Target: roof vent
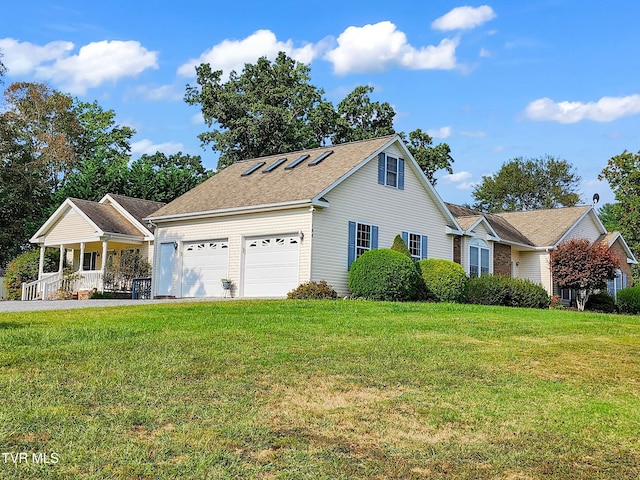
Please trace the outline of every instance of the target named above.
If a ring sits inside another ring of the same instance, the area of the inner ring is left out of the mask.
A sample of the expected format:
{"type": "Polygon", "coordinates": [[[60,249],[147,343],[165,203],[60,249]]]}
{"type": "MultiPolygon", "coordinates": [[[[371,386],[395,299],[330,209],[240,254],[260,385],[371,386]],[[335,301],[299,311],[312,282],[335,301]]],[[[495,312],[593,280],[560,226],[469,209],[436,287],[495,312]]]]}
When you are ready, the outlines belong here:
{"type": "Polygon", "coordinates": [[[285,170],[290,170],[294,168],[305,160],[311,155],[307,154],[304,154],[295,159],[295,160],[285,167],[285,170]]]}
{"type": "Polygon", "coordinates": [[[317,165],[333,153],[333,150],[329,150],[324,152],[323,153],[308,164],[309,166],[313,166],[317,165]]]}
{"type": "Polygon", "coordinates": [[[266,173],[270,172],[274,170],[279,166],[286,161],[286,158],[281,158],[266,168],[264,169],[262,173],[266,173]]]}
{"type": "Polygon", "coordinates": [[[263,161],[254,165],[241,174],[241,176],[247,176],[249,175],[267,163],[263,161]]]}

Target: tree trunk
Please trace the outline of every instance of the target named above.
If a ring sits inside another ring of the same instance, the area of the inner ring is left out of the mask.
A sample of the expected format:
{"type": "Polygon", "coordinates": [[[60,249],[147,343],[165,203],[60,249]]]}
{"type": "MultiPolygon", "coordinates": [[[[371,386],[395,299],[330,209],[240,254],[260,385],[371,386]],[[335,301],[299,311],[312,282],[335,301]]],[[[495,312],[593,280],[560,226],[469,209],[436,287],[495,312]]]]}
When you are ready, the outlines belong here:
{"type": "Polygon", "coordinates": [[[585,306],[589,295],[588,291],[585,289],[579,289],[576,293],[576,304],[579,311],[584,311],[585,306]]]}

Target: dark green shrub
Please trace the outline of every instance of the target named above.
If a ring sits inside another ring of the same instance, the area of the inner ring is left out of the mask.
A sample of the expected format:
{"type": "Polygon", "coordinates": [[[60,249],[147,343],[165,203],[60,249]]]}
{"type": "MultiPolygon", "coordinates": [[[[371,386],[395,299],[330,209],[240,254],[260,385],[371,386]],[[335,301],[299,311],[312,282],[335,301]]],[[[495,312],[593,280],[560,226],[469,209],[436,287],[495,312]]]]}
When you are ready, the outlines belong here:
{"type": "Polygon", "coordinates": [[[337,299],[337,293],[324,279],[319,282],[312,281],[301,284],[286,295],[288,299],[337,299]]]}
{"type": "Polygon", "coordinates": [[[621,313],[632,314],[636,314],[640,313],[640,285],[623,289],[617,292],[617,304],[618,308],[621,313]]]}
{"type": "Polygon", "coordinates": [[[437,301],[448,302],[464,302],[466,298],[468,277],[467,277],[463,267],[459,264],[452,261],[440,259],[425,259],[417,262],[422,277],[425,283],[429,297],[437,301]]]}
{"type": "MultiPolygon", "coordinates": [[[[22,295],[22,282],[27,283],[38,280],[40,252],[39,250],[31,250],[20,255],[13,260],[8,266],[6,270],[4,283],[8,300],[20,300],[22,295]]],[[[59,249],[45,249],[45,258],[44,271],[47,272],[57,271],[59,263],[59,249]]]]}
{"type": "Polygon", "coordinates": [[[530,308],[547,308],[550,302],[550,298],[548,294],[541,285],[534,283],[527,279],[512,278],[504,276],[492,275],[482,275],[484,276],[469,278],[467,299],[468,303],[488,305],[497,305],[530,308]]]}
{"type": "Polygon", "coordinates": [[[416,300],[418,296],[421,279],[414,262],[404,254],[390,249],[379,249],[366,252],[353,262],[349,271],[348,286],[354,296],[375,300],[403,301],[416,300]]]}
{"type": "Polygon", "coordinates": [[[601,292],[596,294],[591,294],[588,299],[585,306],[585,310],[607,313],[614,313],[616,310],[615,299],[611,295],[606,292],[601,292]]]}
{"type": "Polygon", "coordinates": [[[407,245],[403,239],[401,235],[396,235],[396,236],[391,247],[391,250],[399,252],[405,255],[410,258],[412,258],[409,250],[407,245]]]}

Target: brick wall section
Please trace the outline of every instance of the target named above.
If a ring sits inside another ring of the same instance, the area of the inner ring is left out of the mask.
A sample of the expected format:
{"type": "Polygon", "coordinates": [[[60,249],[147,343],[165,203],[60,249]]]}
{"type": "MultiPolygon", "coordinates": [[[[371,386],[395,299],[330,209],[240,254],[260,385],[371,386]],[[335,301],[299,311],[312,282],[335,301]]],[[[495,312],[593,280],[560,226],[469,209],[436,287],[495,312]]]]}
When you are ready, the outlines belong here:
{"type": "Polygon", "coordinates": [[[511,276],[511,246],[499,243],[494,243],[493,248],[493,257],[494,267],[493,273],[496,275],[502,275],[511,276]]]}
{"type": "Polygon", "coordinates": [[[453,261],[459,264],[461,264],[461,237],[459,236],[455,236],[453,240],[453,261]]]}
{"type": "Polygon", "coordinates": [[[618,240],[610,247],[610,251],[614,253],[618,257],[620,261],[620,268],[623,273],[627,275],[627,286],[632,286],[633,282],[631,269],[631,265],[627,263],[627,256],[625,251],[623,247],[618,240]]]}

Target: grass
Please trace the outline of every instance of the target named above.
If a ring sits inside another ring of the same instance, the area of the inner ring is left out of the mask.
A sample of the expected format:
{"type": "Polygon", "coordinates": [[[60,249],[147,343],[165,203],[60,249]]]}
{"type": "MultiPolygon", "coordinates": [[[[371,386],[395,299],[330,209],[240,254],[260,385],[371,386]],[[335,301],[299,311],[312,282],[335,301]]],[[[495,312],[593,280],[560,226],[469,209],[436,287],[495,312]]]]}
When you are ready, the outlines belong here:
{"type": "Polygon", "coordinates": [[[164,478],[351,479],[355,478],[504,479],[640,479],[640,318],[579,312],[498,308],[448,304],[385,303],[340,301],[244,301],[172,304],[0,315],[0,478],[62,478],[129,479],[164,478]],[[30,454],[56,454],[58,463],[34,463],[30,454]],[[14,463],[4,453],[29,452],[29,461],[14,463]]]}

